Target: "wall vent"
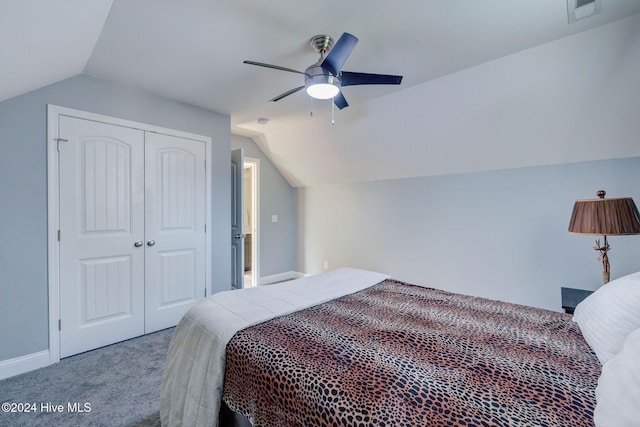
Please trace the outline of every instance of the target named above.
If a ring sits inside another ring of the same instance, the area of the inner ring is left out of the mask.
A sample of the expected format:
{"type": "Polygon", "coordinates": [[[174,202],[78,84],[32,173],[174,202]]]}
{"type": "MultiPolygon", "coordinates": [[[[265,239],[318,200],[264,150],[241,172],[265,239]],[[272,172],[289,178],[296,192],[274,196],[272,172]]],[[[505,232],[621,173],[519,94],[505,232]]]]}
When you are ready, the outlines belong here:
{"type": "Polygon", "coordinates": [[[570,24],[582,19],[588,18],[601,12],[602,0],[567,0],[568,20],[570,24]]]}

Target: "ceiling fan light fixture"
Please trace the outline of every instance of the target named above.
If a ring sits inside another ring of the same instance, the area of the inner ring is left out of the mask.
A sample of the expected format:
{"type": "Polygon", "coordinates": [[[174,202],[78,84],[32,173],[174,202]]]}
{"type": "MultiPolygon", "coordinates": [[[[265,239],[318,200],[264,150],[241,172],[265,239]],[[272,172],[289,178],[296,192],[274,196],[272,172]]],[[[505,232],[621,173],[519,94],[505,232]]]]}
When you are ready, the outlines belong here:
{"type": "Polygon", "coordinates": [[[340,83],[339,79],[329,74],[323,73],[321,74],[312,75],[306,78],[306,90],[308,95],[316,99],[330,99],[335,97],[340,91],[339,87],[340,83]]]}
{"type": "Polygon", "coordinates": [[[339,88],[333,84],[327,83],[316,83],[308,86],[306,90],[308,94],[312,97],[316,99],[330,99],[336,96],[339,92],[339,88]]]}

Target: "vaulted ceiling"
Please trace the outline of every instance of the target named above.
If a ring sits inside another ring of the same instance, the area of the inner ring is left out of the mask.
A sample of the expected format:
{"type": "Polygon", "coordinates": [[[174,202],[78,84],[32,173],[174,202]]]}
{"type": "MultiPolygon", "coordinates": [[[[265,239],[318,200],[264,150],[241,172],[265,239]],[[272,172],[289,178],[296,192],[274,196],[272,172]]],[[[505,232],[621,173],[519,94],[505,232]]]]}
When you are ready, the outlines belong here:
{"type": "Polygon", "coordinates": [[[629,85],[640,73],[640,0],[601,0],[601,13],[569,24],[567,0],[405,0],[401,2],[361,0],[325,0],[320,2],[237,0],[40,0],[0,2],[0,57],[4,58],[0,73],[0,101],[81,73],[116,82],[231,116],[232,132],[252,137],[294,186],[302,186],[487,170],[640,155],[637,113],[640,109],[639,84],[629,85]],[[331,101],[312,101],[303,91],[272,103],[271,98],[304,82],[302,75],[242,64],[247,59],[302,70],[319,59],[308,43],[315,34],[329,34],[336,39],[345,31],[361,39],[344,66],[344,70],[404,75],[401,86],[355,86],[342,88],[350,107],[332,112],[331,101]],[[259,117],[269,121],[259,125],[259,117]]]}

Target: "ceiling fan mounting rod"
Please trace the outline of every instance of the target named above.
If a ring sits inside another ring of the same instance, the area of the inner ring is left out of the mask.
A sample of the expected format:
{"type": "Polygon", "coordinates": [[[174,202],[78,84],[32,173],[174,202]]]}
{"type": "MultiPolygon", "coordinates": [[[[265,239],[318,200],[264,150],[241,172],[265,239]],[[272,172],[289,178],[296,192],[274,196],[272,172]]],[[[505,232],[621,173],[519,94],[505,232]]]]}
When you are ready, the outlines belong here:
{"type": "Polygon", "coordinates": [[[332,37],[327,35],[315,35],[310,40],[310,44],[313,49],[323,57],[324,57],[329,50],[333,47],[334,41],[332,37]]]}

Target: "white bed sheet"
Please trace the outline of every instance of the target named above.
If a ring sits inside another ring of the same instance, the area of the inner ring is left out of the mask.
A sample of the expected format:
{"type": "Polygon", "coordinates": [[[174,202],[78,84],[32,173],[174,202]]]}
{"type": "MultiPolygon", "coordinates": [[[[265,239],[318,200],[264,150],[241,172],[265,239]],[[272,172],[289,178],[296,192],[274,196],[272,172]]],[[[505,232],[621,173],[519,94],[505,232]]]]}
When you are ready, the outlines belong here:
{"type": "Polygon", "coordinates": [[[192,426],[217,427],[224,376],[226,345],[236,332],[250,326],[367,288],[390,277],[384,274],[358,269],[345,268],[330,272],[273,285],[217,293],[205,299],[190,309],[177,326],[168,352],[161,391],[160,408],[162,426],[192,426]]]}

